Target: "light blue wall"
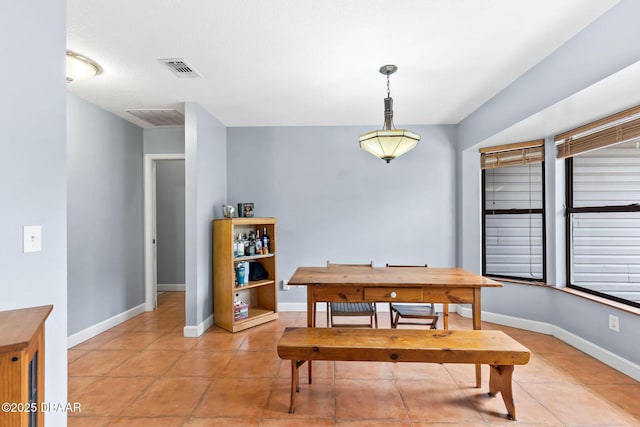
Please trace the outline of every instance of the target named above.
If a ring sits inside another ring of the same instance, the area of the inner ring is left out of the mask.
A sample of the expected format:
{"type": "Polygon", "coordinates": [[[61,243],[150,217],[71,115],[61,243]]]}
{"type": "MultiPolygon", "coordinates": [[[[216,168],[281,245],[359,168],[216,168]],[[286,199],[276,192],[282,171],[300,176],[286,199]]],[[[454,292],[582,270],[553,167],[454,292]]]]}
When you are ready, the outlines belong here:
{"type": "MultiPolygon", "coordinates": [[[[228,128],[228,202],[234,205],[239,202],[254,202],[256,215],[277,217],[278,277],[287,281],[299,265],[324,265],[328,259],[337,262],[373,262],[380,267],[386,263],[421,264],[443,267],[455,266],[455,135],[453,126],[412,126],[406,127],[422,135],[422,140],[414,150],[388,164],[361,150],[358,145],[358,135],[377,127],[314,127],[228,128]]],[[[293,289],[279,294],[280,302],[305,302],[306,289],[293,289]]]]}
{"type": "Polygon", "coordinates": [[[185,131],[183,127],[173,127],[169,128],[145,128],[143,131],[143,150],[144,154],[171,153],[184,153],[185,147],[185,131]]]}
{"type": "Polygon", "coordinates": [[[68,330],[70,335],[144,303],[143,187],[142,129],[75,96],[67,95],[68,149],[68,330]]]}
{"type": "Polygon", "coordinates": [[[185,157],[186,179],[186,232],[185,236],[186,254],[186,311],[187,327],[198,327],[213,313],[212,262],[212,219],[222,216],[220,206],[225,203],[227,191],[227,129],[197,103],[185,103],[185,157]]]}
{"type": "Polygon", "coordinates": [[[184,285],[185,281],[185,160],[157,160],[156,165],[156,231],[157,239],[157,284],[184,285]]]}
{"type": "MultiPolygon", "coordinates": [[[[458,194],[458,262],[461,267],[481,273],[481,213],[479,156],[476,145],[491,136],[620,70],[640,60],[640,45],[629,41],[640,39],[640,27],[636,22],[640,12],[640,1],[624,0],[617,5],[468,117],[458,126],[459,138],[457,161],[460,186],[458,194]]],[[[531,320],[547,322],[635,363],[640,364],[637,332],[640,328],[640,317],[557,290],[534,286],[507,285],[503,288],[483,293],[483,310],[531,320]],[[608,313],[620,317],[621,327],[620,333],[608,330],[608,313]]],[[[548,284],[564,286],[564,240],[563,201],[564,173],[561,161],[556,161],[552,135],[538,135],[547,139],[546,154],[546,200],[547,216],[548,284]]]]}
{"type": "Polygon", "coordinates": [[[525,319],[545,323],[549,323],[553,324],[555,317],[556,304],[554,299],[560,292],[540,286],[503,282],[503,287],[499,288],[487,288],[482,290],[482,307],[483,311],[505,315],[520,319],[525,319]]]}
{"type": "MultiPolygon", "coordinates": [[[[637,315],[615,309],[609,306],[556,289],[549,287],[505,283],[503,288],[484,289],[482,293],[483,300],[482,305],[483,311],[550,324],[558,327],[586,341],[640,366],[640,341],[637,336],[640,326],[637,315]],[[608,329],[608,317],[610,313],[619,317],[620,331],[616,332],[608,329]]],[[[592,346],[587,346],[584,350],[590,350],[592,346]]]]}
{"type": "MultiPolygon", "coordinates": [[[[0,144],[5,160],[0,171],[0,276],[0,310],[5,310],[52,304],[54,308],[45,325],[45,401],[67,404],[67,279],[66,158],[65,37],[65,2],[61,0],[36,1],[3,2],[0,23],[3,56],[20,65],[19,73],[10,67],[3,69],[0,81],[0,144]],[[22,249],[22,228],[26,225],[40,225],[42,229],[42,252],[23,254],[22,249]]],[[[46,412],[45,423],[53,427],[66,425],[66,414],[62,412],[46,412]]]]}

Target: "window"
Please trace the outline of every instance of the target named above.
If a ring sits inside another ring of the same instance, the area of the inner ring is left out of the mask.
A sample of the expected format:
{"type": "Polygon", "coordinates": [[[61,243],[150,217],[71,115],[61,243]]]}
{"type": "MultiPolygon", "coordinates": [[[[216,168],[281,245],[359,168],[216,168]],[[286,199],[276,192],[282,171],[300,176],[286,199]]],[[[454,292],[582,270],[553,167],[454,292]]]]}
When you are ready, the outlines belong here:
{"type": "Polygon", "coordinates": [[[482,156],[483,250],[483,274],[510,279],[522,279],[536,281],[545,281],[544,167],[544,157],[543,140],[481,149],[482,156]]]}
{"type": "Polygon", "coordinates": [[[566,157],[567,197],[566,201],[567,239],[567,286],[640,308],[640,136],[640,115],[635,117],[629,116],[621,118],[618,114],[616,119],[590,129],[572,131],[573,136],[566,137],[558,148],[558,157],[566,157]]]}

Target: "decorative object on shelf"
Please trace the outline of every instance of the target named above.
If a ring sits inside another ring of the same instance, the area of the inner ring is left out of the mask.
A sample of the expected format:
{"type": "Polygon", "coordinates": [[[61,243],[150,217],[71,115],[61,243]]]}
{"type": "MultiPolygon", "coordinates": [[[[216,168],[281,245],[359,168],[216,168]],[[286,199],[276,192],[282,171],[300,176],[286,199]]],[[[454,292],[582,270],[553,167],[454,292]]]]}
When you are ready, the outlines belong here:
{"type": "Polygon", "coordinates": [[[243,262],[239,264],[242,264],[244,270],[244,274],[243,281],[240,285],[240,286],[244,286],[248,285],[250,280],[249,271],[249,262],[247,261],[243,261],[243,262]]]}
{"type": "Polygon", "coordinates": [[[229,205],[222,205],[222,211],[224,218],[232,218],[234,214],[235,210],[235,209],[233,206],[229,205]]]}
{"type": "Polygon", "coordinates": [[[86,80],[102,73],[102,68],[94,61],[89,58],[71,51],[67,51],[66,56],[66,79],[67,83],[75,81],[86,80]]]}
{"type": "Polygon", "coordinates": [[[252,218],[254,215],[254,204],[252,203],[238,203],[238,217],[252,218]]]}
{"type": "Polygon", "coordinates": [[[249,262],[249,281],[255,281],[264,280],[268,278],[268,274],[262,265],[258,262],[249,262]]]}
{"type": "Polygon", "coordinates": [[[384,65],[379,70],[381,74],[386,75],[387,79],[387,96],[384,100],[385,109],[384,114],[384,122],[383,129],[370,132],[361,135],[359,139],[359,144],[362,149],[387,162],[387,163],[414,148],[420,140],[421,136],[405,129],[395,129],[393,122],[393,100],[390,96],[389,81],[389,76],[397,71],[397,66],[393,65],[384,65]]]}
{"type": "Polygon", "coordinates": [[[239,295],[237,293],[236,295],[236,299],[234,303],[234,320],[236,321],[246,319],[248,318],[248,305],[238,299],[239,295]]]}

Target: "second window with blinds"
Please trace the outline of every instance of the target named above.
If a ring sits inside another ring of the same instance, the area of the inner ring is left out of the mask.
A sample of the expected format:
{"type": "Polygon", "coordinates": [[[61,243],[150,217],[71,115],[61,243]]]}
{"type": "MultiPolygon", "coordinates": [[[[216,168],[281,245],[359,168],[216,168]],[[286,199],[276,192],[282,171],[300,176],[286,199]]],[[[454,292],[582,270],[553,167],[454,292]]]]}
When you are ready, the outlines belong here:
{"type": "Polygon", "coordinates": [[[558,148],[558,157],[566,159],[566,174],[567,286],[635,307],[640,307],[640,105],[557,136],[558,148]]]}
{"type": "Polygon", "coordinates": [[[544,153],[543,140],[538,140],[481,149],[482,166],[483,242],[483,275],[512,279],[541,282],[545,280],[545,226],[544,203],[544,153]]]}

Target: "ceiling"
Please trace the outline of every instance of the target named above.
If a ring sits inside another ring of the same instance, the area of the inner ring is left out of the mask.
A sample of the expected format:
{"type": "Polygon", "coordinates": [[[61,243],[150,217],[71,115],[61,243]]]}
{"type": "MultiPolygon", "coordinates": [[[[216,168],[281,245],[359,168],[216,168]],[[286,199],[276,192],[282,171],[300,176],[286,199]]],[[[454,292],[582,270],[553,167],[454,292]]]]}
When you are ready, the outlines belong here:
{"type": "Polygon", "coordinates": [[[226,126],[382,125],[386,80],[377,70],[390,62],[400,69],[390,77],[396,124],[456,124],[616,4],[618,0],[344,0],[67,0],[67,48],[97,61],[105,71],[91,80],[68,83],[68,91],[141,127],[154,127],[128,113],[127,109],[183,109],[184,101],[196,101],[226,126]],[[199,78],[177,78],[159,59],[182,58],[200,74],[199,78]]]}

